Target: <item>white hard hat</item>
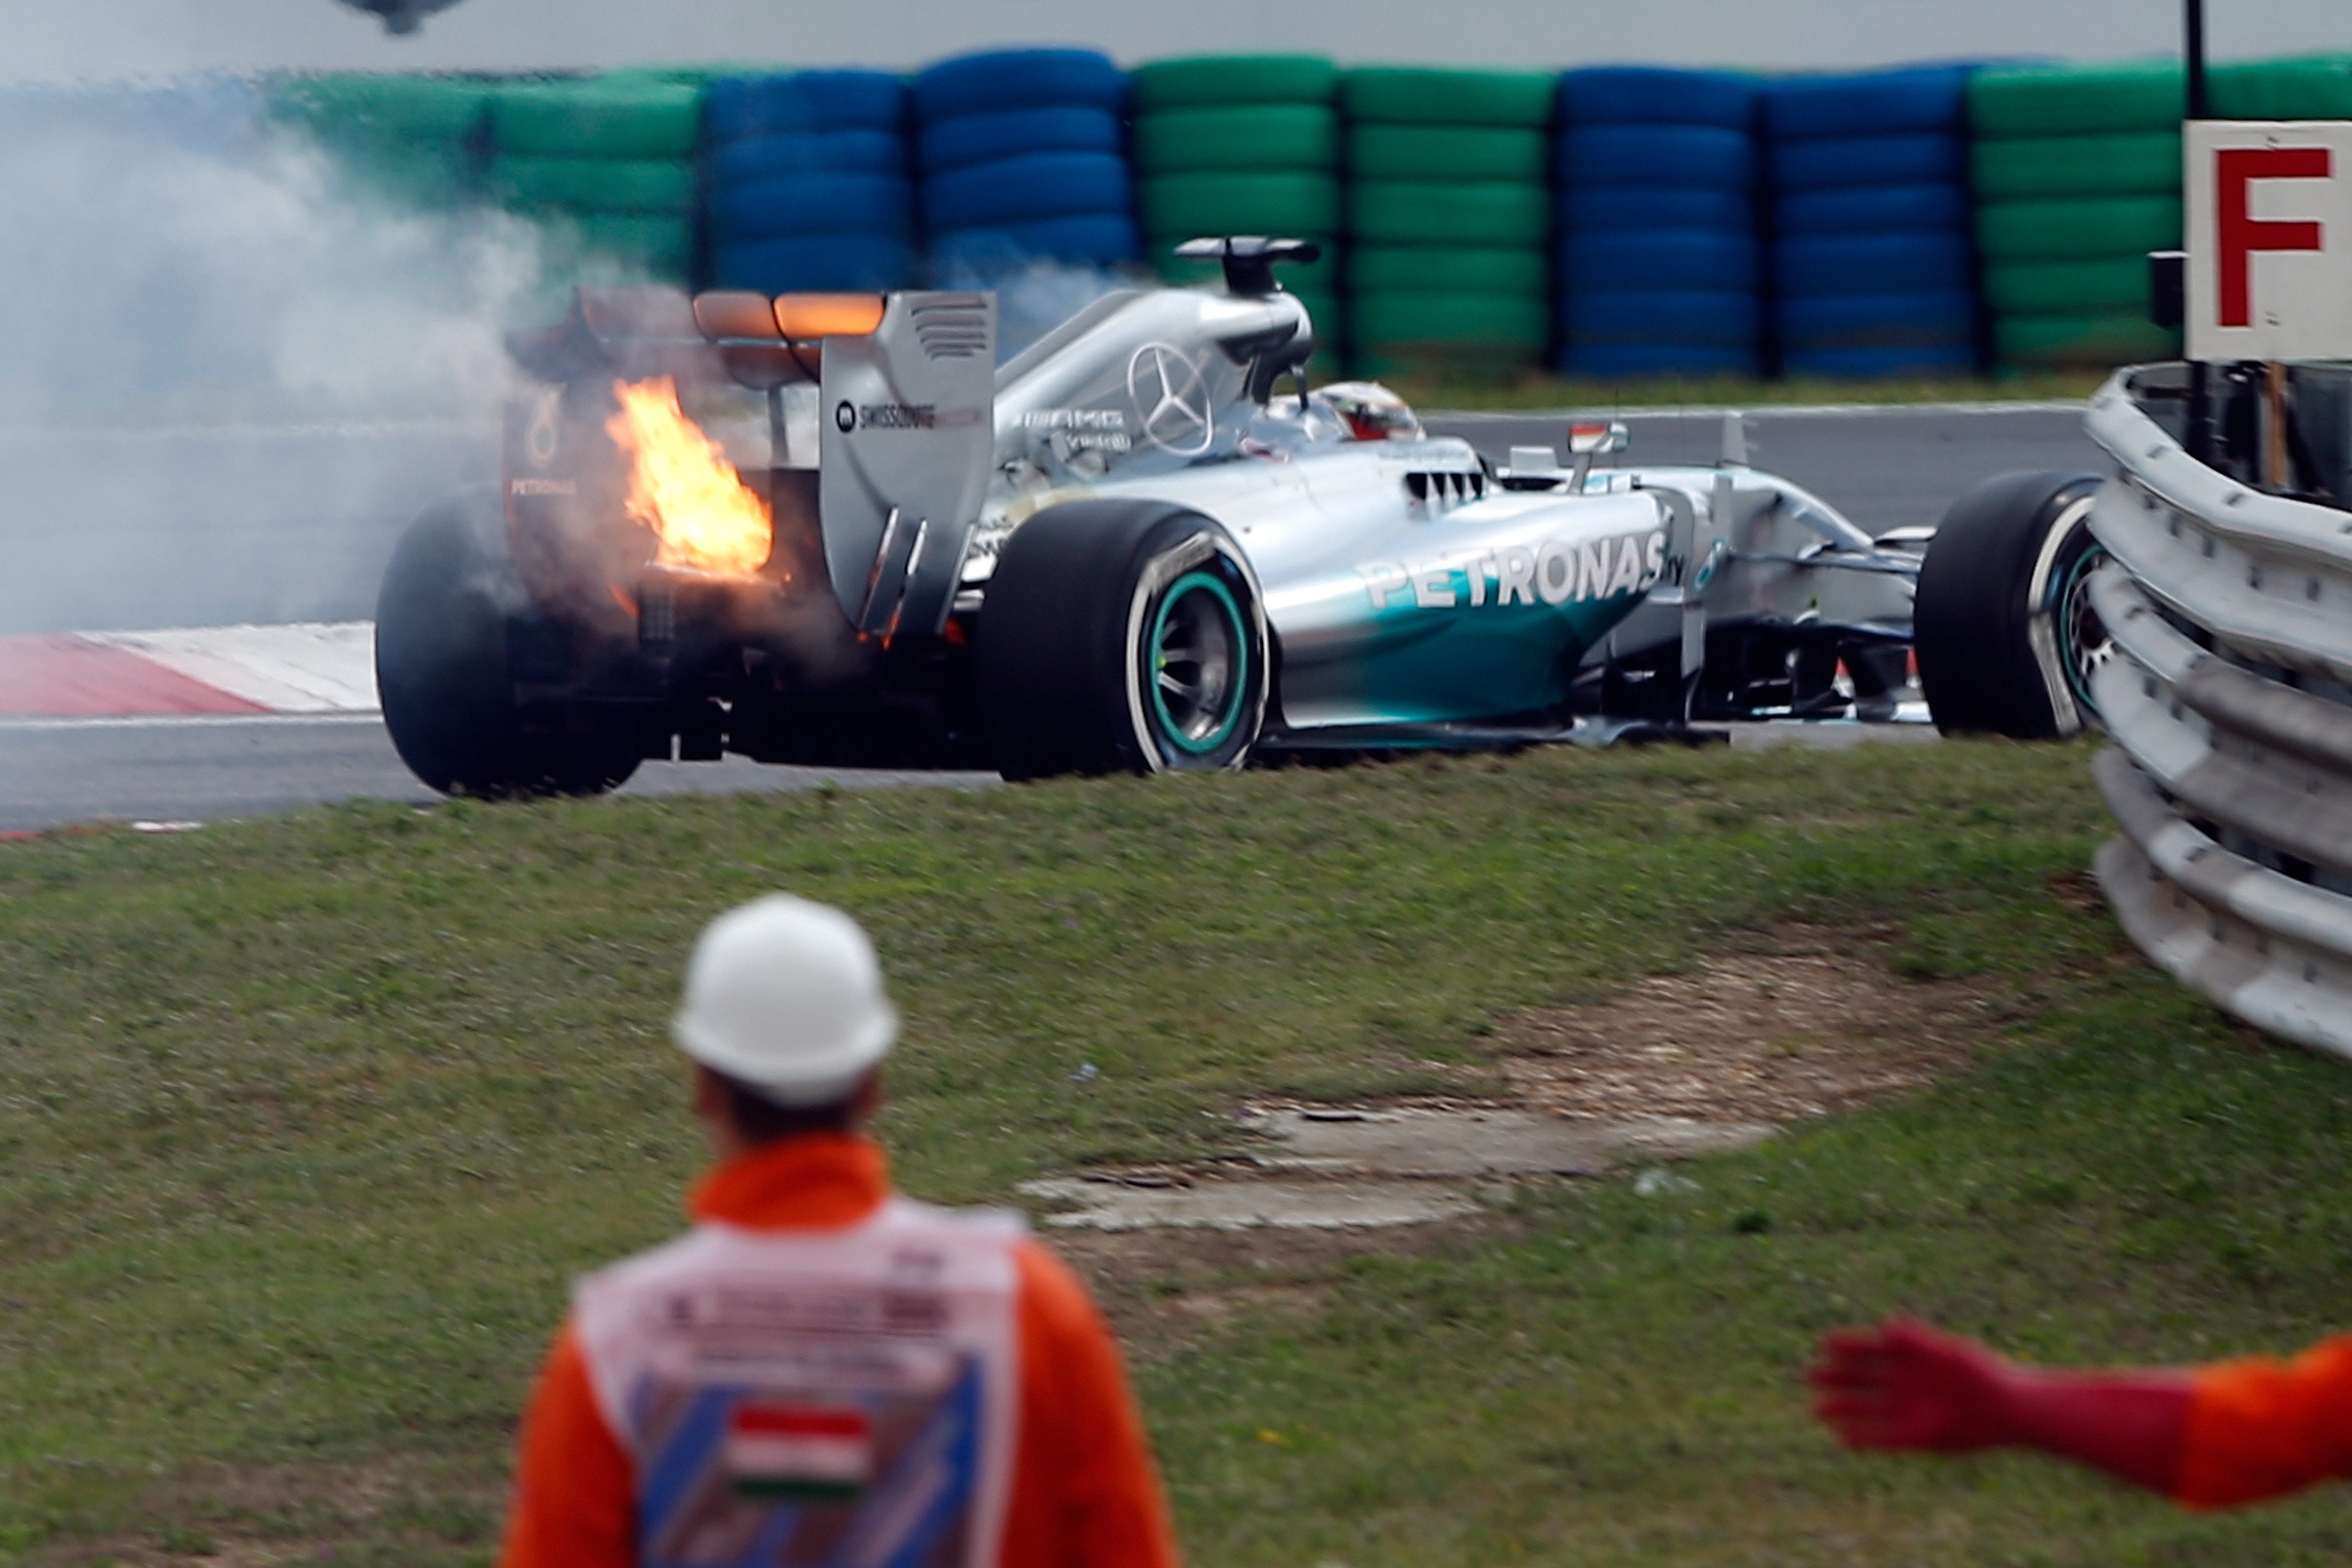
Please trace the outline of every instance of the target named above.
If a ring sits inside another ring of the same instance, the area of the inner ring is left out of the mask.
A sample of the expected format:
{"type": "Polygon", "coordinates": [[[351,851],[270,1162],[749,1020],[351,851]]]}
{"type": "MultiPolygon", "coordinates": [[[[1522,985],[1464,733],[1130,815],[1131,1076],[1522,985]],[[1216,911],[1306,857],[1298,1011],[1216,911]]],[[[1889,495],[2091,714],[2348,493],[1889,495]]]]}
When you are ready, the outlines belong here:
{"type": "Polygon", "coordinates": [[[713,920],[698,940],[688,965],[681,1004],[671,1023],[672,1038],[690,1057],[785,1105],[812,1107],[842,1098],[885,1056],[898,1035],[898,1017],[887,998],[873,947],[859,925],[841,911],[793,896],[771,894],[713,920]]]}

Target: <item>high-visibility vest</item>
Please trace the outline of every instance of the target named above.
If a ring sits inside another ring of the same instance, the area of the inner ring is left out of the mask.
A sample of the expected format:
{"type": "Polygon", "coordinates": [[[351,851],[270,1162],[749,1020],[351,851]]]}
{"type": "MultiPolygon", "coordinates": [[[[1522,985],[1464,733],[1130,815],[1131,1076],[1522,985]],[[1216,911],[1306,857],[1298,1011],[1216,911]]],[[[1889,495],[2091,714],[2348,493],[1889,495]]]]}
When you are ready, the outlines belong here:
{"type": "Polygon", "coordinates": [[[1019,1216],[1001,1211],[950,1211],[892,1197],[866,1221],[840,1232],[769,1232],[705,1222],[675,1241],[585,1277],[575,1294],[575,1325],[596,1398],[608,1427],[635,1461],[640,1564],[645,1568],[994,1568],[1009,1494],[1018,1417],[1014,1244],[1024,1232],[1019,1216]]]}

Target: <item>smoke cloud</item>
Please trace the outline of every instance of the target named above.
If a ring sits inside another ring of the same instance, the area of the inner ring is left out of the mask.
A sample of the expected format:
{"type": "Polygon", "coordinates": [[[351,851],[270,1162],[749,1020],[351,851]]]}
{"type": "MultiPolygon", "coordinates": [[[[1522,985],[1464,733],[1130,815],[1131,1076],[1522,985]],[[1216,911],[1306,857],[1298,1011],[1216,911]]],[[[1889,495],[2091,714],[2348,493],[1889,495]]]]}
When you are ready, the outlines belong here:
{"type": "Polygon", "coordinates": [[[950,263],[936,269],[935,287],[955,289],[993,289],[998,297],[997,351],[1000,362],[1007,361],[1100,297],[1115,290],[1151,286],[1151,280],[1139,269],[1132,274],[1100,266],[1018,256],[1008,249],[1003,255],[950,263]]]}
{"type": "Polygon", "coordinates": [[[427,214],[353,183],[316,147],[268,121],[251,82],[219,78],[142,89],[17,89],[0,99],[0,541],[11,566],[0,578],[0,632],[364,616],[398,530],[430,498],[495,476],[496,408],[509,374],[499,334],[520,313],[550,310],[541,236],[531,225],[494,211],[427,214]]]}

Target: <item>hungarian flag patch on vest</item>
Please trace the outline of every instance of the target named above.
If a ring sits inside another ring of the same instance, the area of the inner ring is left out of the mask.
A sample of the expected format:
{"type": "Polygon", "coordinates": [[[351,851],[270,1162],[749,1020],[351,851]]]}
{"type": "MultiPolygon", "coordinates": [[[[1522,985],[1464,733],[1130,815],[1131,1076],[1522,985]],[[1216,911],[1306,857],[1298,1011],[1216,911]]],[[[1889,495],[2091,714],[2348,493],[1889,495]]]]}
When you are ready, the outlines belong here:
{"type": "Polygon", "coordinates": [[[757,1499],[839,1501],[858,1498],[871,1482],[874,1456],[873,1423],[863,1410],[793,1405],[747,1403],[737,1406],[730,1416],[722,1462],[737,1494],[757,1499]]]}

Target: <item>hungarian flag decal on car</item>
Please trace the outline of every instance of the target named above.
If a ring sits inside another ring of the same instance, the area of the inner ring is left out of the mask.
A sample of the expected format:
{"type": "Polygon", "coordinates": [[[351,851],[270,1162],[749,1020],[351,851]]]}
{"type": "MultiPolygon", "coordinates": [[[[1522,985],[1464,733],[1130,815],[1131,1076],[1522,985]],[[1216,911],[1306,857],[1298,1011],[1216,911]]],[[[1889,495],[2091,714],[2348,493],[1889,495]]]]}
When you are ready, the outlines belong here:
{"type": "Polygon", "coordinates": [[[724,1446],[724,1465],[735,1491],[750,1498],[838,1501],[860,1496],[871,1479],[874,1452],[872,1425],[867,1414],[855,1409],[745,1403],[732,1410],[724,1446]]]}

